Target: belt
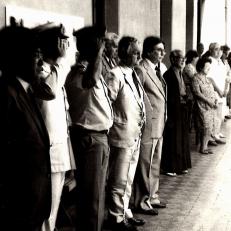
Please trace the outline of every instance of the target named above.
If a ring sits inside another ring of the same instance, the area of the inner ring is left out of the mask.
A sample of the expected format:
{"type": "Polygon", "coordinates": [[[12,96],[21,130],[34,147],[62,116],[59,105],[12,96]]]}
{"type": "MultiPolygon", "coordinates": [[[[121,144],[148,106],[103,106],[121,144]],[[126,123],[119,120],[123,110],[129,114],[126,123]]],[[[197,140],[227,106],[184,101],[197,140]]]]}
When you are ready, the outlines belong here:
{"type": "Polygon", "coordinates": [[[108,130],[102,130],[98,131],[96,130],[86,129],[80,126],[76,125],[72,125],[72,128],[79,130],[77,131],[83,134],[96,133],[104,134],[108,134],[108,130]]]}

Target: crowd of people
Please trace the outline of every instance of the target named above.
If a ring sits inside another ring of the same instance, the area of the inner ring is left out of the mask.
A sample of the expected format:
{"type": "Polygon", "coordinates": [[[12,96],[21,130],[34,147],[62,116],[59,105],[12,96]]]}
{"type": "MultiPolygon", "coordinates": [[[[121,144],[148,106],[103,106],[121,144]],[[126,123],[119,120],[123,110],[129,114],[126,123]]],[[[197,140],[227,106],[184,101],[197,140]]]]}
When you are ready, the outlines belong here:
{"type": "Polygon", "coordinates": [[[225,138],[221,131],[221,123],[231,118],[230,110],[231,104],[230,74],[231,56],[230,49],[227,45],[221,46],[217,43],[211,43],[208,51],[204,53],[202,44],[198,44],[198,50],[190,50],[185,54],[181,49],[173,49],[169,55],[170,65],[168,69],[162,61],[166,55],[164,40],[156,36],[149,36],[145,38],[142,45],[134,36],[120,36],[115,33],[106,31],[105,27],[91,26],[82,28],[74,32],[78,57],[75,63],[71,68],[65,61],[68,44],[68,37],[62,24],[47,23],[30,29],[22,26],[13,25],[0,29],[0,95],[2,146],[2,152],[0,156],[0,224],[8,231],[18,230],[31,231],[56,231],[57,216],[63,189],[67,178],[72,177],[76,183],[74,201],[76,212],[74,223],[76,231],[102,231],[105,219],[113,231],[136,231],[138,226],[145,225],[145,220],[133,216],[132,212],[157,216],[159,209],[167,208],[167,203],[159,196],[160,172],[170,177],[188,173],[192,167],[190,152],[190,132],[195,131],[199,154],[204,155],[214,154],[211,145],[225,144],[225,138]]]}

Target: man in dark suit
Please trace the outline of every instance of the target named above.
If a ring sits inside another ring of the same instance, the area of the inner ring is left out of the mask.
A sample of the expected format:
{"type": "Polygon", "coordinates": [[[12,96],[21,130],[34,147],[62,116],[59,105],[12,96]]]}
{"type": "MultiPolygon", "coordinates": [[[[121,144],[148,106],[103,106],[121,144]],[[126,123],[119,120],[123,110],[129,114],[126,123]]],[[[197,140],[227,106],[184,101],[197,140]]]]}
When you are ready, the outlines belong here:
{"type": "Polygon", "coordinates": [[[165,54],[164,44],[159,37],[150,36],[145,39],[143,45],[143,51],[142,58],[143,58],[139,64],[138,71],[140,70],[143,74],[139,75],[147,97],[145,97],[145,106],[147,114],[145,128],[143,132],[141,143],[140,154],[136,175],[134,187],[134,191],[135,207],[145,214],[157,215],[158,211],[153,208],[165,208],[166,204],[160,201],[158,193],[159,185],[159,177],[162,148],[163,138],[163,134],[166,118],[166,105],[167,101],[166,94],[166,84],[162,76],[163,73],[166,69],[165,65],[161,62],[165,54]]]}
{"type": "Polygon", "coordinates": [[[184,60],[185,60],[183,52],[180,50],[173,50],[170,54],[171,67],[165,72],[163,76],[166,82],[167,86],[167,121],[165,127],[163,143],[163,149],[161,163],[161,169],[169,176],[175,176],[178,174],[185,174],[188,172],[188,168],[191,168],[191,162],[189,146],[189,138],[188,127],[189,125],[187,116],[188,114],[188,107],[187,102],[186,89],[182,75],[182,69],[184,66],[184,60]]]}
{"type": "Polygon", "coordinates": [[[0,120],[1,142],[0,169],[0,213],[1,217],[0,222],[0,227],[6,227],[5,230],[11,231],[15,230],[34,231],[39,231],[44,220],[49,217],[50,212],[51,194],[49,143],[49,139],[43,119],[31,93],[31,84],[35,81],[36,51],[34,35],[30,29],[22,27],[6,27],[0,31],[0,68],[2,72],[0,87],[0,112],[1,110],[0,120]]]}

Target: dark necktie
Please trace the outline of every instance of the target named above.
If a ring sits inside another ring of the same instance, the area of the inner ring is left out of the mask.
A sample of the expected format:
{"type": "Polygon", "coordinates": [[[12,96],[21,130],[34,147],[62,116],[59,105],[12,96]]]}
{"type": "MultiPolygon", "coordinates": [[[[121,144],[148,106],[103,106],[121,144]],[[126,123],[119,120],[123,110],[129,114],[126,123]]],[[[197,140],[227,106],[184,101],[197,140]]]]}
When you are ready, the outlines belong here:
{"type": "Polygon", "coordinates": [[[157,77],[160,79],[161,82],[161,74],[159,66],[156,66],[155,69],[157,77]]]}
{"type": "Polygon", "coordinates": [[[135,71],[133,69],[132,75],[133,81],[138,93],[139,97],[141,97],[141,92],[140,94],[139,86],[135,71]]]}
{"type": "Polygon", "coordinates": [[[159,64],[157,64],[159,65],[155,67],[156,74],[160,81],[163,87],[164,89],[165,87],[165,85],[163,81],[160,69],[159,64]]]}

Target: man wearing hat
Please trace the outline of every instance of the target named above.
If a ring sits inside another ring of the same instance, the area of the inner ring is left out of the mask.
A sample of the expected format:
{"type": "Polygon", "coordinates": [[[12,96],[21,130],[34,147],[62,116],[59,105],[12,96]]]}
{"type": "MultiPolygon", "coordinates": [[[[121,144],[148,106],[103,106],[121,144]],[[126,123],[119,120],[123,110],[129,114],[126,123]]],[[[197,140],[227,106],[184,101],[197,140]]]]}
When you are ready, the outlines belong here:
{"type": "Polygon", "coordinates": [[[108,132],[113,122],[112,115],[113,115],[111,103],[108,94],[107,86],[102,76],[102,55],[104,48],[104,40],[105,30],[93,26],[83,28],[73,33],[77,40],[77,48],[80,55],[77,63],[69,74],[65,85],[66,87],[70,109],[69,109],[72,122],[71,131],[71,138],[76,161],[76,170],[77,192],[76,196],[77,204],[77,225],[76,230],[81,231],[101,231],[104,218],[104,204],[105,184],[109,155],[108,132]]]}
{"type": "MultiPolygon", "coordinates": [[[[42,58],[39,62],[41,64],[39,72],[40,82],[38,85],[44,84],[50,91],[51,95],[54,95],[54,99],[49,101],[39,100],[40,108],[47,127],[50,139],[50,154],[51,164],[52,200],[51,212],[49,219],[44,222],[42,227],[42,231],[53,231],[55,228],[56,220],[65,179],[66,172],[75,168],[74,158],[72,154],[72,149],[69,138],[68,123],[69,125],[68,116],[68,106],[64,84],[70,67],[66,65],[62,61],[65,57],[67,41],[68,36],[64,35],[64,29],[62,25],[57,26],[52,23],[48,23],[35,28],[34,29],[37,35],[42,58]]],[[[38,98],[43,99],[44,92],[40,91],[35,91],[38,98]]]]}

